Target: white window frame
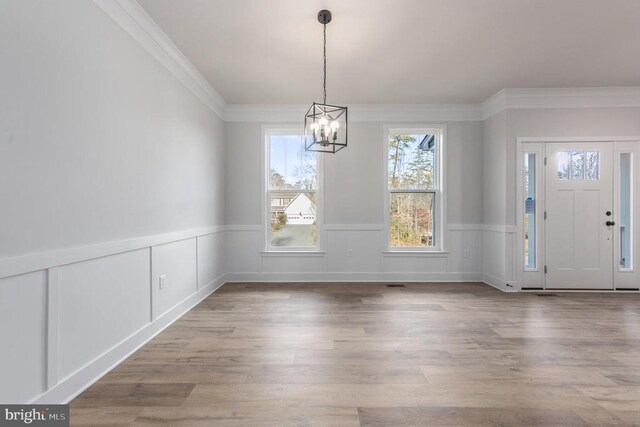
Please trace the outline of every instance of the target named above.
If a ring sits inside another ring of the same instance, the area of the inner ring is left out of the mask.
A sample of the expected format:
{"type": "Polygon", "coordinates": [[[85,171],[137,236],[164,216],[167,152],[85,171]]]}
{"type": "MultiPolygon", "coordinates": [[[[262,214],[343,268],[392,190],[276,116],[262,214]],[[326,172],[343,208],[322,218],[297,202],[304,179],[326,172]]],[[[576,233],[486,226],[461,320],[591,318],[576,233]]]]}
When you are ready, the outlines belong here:
{"type": "Polygon", "coordinates": [[[304,130],[302,126],[298,125],[263,125],[261,130],[262,138],[261,150],[262,180],[261,187],[262,198],[261,202],[262,208],[262,231],[264,252],[269,253],[322,253],[324,246],[324,229],[323,225],[324,221],[323,198],[323,155],[318,152],[317,159],[317,177],[316,175],[317,188],[315,191],[293,190],[272,190],[269,188],[270,182],[270,137],[277,135],[304,135],[304,130]],[[315,192],[316,196],[316,247],[296,247],[292,246],[280,247],[270,246],[271,205],[271,193],[301,193],[304,192],[315,192]]]}
{"type": "Polygon", "coordinates": [[[422,253],[447,253],[446,246],[448,240],[446,194],[446,156],[447,126],[443,124],[385,124],[384,128],[383,147],[383,171],[384,175],[383,184],[383,200],[384,236],[385,252],[422,253]],[[411,135],[428,134],[436,134],[435,164],[436,188],[432,190],[390,190],[388,172],[388,138],[390,134],[407,134],[411,135]],[[391,247],[390,242],[390,196],[392,192],[405,193],[435,193],[434,228],[435,240],[433,247],[391,247]]]}

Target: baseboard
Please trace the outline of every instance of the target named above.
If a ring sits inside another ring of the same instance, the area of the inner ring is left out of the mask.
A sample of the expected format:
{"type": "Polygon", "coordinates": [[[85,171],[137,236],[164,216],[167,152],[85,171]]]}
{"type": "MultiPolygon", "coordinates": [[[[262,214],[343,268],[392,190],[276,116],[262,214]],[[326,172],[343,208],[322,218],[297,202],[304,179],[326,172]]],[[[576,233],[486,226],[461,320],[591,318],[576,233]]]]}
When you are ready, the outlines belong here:
{"type": "Polygon", "coordinates": [[[353,272],[289,272],[285,273],[275,272],[255,272],[251,273],[229,273],[227,276],[227,282],[394,282],[398,281],[407,282],[482,282],[482,274],[474,272],[413,272],[409,273],[353,272]]]}
{"type": "Polygon", "coordinates": [[[516,287],[515,282],[508,282],[498,278],[492,275],[486,274],[482,274],[482,279],[481,281],[488,285],[493,287],[504,292],[519,292],[519,289],[516,287]]]}
{"type": "Polygon", "coordinates": [[[148,324],[77,371],[61,381],[55,386],[33,400],[32,403],[47,404],[67,403],[89,387],[125,360],[140,348],[189,311],[212,293],[221,287],[226,281],[226,275],[223,274],[216,279],[181,302],[153,322],[148,324]]]}

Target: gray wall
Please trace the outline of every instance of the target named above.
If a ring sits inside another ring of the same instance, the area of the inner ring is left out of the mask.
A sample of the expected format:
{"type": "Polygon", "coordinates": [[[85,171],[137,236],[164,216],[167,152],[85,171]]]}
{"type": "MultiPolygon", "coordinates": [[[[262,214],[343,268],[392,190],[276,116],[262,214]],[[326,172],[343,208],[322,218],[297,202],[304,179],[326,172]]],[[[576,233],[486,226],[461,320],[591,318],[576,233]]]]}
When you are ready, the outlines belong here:
{"type": "MultiPolygon", "coordinates": [[[[325,155],[324,180],[325,224],[381,224],[384,220],[383,214],[384,145],[383,122],[349,122],[349,147],[335,155],[325,155]]],[[[448,222],[454,224],[482,224],[482,122],[448,122],[447,127],[447,182],[448,222]]],[[[260,145],[262,141],[260,122],[230,122],[226,124],[227,142],[227,164],[235,167],[228,167],[226,183],[227,224],[261,224],[261,179],[260,175],[261,157],[260,145]]]]}
{"type": "Polygon", "coordinates": [[[640,108],[573,108],[569,109],[514,109],[508,111],[506,135],[506,161],[505,165],[507,178],[505,223],[511,225],[516,224],[516,192],[515,179],[516,157],[516,138],[521,137],[591,137],[640,136],[640,108]]]}
{"type": "Polygon", "coordinates": [[[91,1],[44,1],[21,0],[0,2],[0,71],[0,130],[0,258],[224,223],[224,123],[91,1]]]}

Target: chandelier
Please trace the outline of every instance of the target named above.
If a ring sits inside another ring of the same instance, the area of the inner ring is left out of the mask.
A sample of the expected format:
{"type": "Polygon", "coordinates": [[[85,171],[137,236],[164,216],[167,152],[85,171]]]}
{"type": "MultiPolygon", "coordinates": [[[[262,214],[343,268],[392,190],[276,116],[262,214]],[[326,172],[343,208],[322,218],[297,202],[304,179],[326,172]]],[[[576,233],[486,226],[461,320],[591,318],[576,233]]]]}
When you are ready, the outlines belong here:
{"type": "Polygon", "coordinates": [[[306,151],[331,153],[335,153],[347,146],[347,107],[333,105],[327,104],[326,85],[327,68],[326,49],[326,25],[331,22],[332,16],[331,12],[327,10],[321,10],[317,16],[318,20],[323,26],[323,103],[313,102],[305,116],[305,130],[304,135],[306,151]]]}

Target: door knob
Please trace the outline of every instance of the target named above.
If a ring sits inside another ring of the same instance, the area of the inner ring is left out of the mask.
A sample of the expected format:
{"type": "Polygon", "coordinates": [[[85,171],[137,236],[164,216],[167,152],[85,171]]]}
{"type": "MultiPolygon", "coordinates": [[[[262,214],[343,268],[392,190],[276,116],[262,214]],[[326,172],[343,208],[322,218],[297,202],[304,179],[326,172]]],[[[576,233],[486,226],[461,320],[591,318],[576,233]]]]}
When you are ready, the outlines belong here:
{"type": "Polygon", "coordinates": [[[615,222],[613,221],[606,221],[606,226],[614,226],[615,224],[615,222]]]}

